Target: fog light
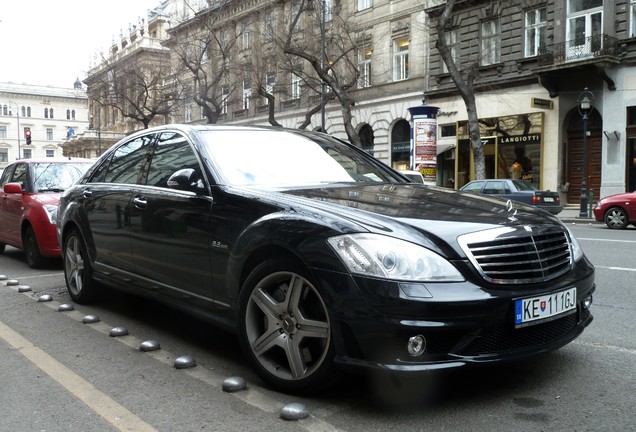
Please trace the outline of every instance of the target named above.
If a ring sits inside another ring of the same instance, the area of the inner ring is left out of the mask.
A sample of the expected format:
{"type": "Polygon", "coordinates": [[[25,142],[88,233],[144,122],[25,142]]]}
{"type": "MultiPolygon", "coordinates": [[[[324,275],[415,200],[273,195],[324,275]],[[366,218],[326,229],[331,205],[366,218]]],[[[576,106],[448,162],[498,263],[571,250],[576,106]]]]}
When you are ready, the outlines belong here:
{"type": "Polygon", "coordinates": [[[426,339],[421,335],[411,337],[408,341],[407,348],[408,352],[411,356],[416,357],[420,355],[425,351],[426,345],[426,339]]]}
{"type": "Polygon", "coordinates": [[[583,308],[586,309],[587,309],[592,305],[593,299],[592,295],[591,295],[584,299],[584,300],[582,304],[583,308]]]}

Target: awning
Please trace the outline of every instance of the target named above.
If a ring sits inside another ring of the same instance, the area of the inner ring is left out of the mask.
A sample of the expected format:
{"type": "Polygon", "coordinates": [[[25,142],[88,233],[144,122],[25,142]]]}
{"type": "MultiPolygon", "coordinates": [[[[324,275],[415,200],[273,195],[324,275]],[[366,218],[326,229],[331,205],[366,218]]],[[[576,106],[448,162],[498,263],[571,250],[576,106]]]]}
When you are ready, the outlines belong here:
{"type": "MultiPolygon", "coordinates": [[[[397,153],[410,152],[410,142],[394,142],[391,147],[392,153],[397,153]]],[[[450,149],[455,148],[456,145],[454,143],[450,144],[446,143],[442,144],[437,143],[437,153],[438,155],[450,149]]]]}

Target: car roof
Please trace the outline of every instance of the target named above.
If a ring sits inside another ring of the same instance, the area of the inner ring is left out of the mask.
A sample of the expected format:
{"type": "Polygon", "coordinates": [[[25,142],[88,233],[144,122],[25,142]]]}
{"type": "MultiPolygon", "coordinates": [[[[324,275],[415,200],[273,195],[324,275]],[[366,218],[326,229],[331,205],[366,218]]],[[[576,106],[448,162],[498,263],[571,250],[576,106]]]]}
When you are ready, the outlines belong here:
{"type": "Polygon", "coordinates": [[[126,140],[131,138],[149,133],[156,133],[164,131],[178,130],[185,133],[192,132],[215,131],[261,131],[284,132],[299,134],[313,135],[322,134],[321,132],[301,129],[297,129],[267,125],[229,125],[207,124],[187,124],[173,123],[140,130],[126,137],[121,141],[126,140]]]}
{"type": "Polygon", "coordinates": [[[20,159],[13,162],[10,164],[21,163],[76,163],[81,162],[92,163],[96,162],[94,160],[85,158],[65,157],[43,157],[41,158],[36,158],[20,159]]]}

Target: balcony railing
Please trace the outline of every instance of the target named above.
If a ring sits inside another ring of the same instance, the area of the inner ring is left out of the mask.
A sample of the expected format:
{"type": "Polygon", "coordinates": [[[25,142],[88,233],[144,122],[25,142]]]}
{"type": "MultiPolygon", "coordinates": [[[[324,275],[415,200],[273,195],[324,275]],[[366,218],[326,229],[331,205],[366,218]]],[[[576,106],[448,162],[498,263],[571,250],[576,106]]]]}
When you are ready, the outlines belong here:
{"type": "Polygon", "coordinates": [[[561,43],[551,45],[542,50],[537,57],[538,66],[542,66],[557,65],[565,63],[590,59],[598,57],[607,56],[618,57],[620,53],[618,39],[604,34],[600,34],[584,38],[579,38],[561,43]]]}

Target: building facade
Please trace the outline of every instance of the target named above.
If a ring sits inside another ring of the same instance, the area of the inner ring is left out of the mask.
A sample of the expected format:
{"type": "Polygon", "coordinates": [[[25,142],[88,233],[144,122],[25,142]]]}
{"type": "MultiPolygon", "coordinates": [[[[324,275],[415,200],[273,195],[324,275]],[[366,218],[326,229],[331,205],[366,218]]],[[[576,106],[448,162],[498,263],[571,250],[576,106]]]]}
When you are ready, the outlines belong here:
{"type": "MultiPolygon", "coordinates": [[[[466,106],[436,48],[436,22],[446,3],[441,1],[387,0],[194,1],[164,0],[148,20],[149,29],[155,21],[162,23],[161,31],[153,32],[170,54],[172,66],[164,84],[182,97],[163,121],[172,122],[240,124],[277,124],[293,128],[323,129],[346,139],[348,121],[359,137],[362,148],[396,169],[412,169],[410,108],[425,104],[437,107],[437,185],[458,188],[474,177],[473,157],[468,139],[466,106]],[[332,80],[344,90],[351,107],[348,112],[329,86],[321,85],[332,80]],[[290,56],[284,44],[302,48],[302,55],[290,56]]],[[[493,177],[521,176],[542,189],[560,190],[563,202],[579,203],[584,180],[595,197],[636,189],[636,78],[632,65],[636,57],[636,0],[526,0],[519,2],[467,0],[457,2],[445,31],[447,44],[461,72],[474,72],[474,93],[486,158],[486,175],[493,177]],[[591,100],[591,108],[582,108],[582,99],[591,100]]],[[[140,125],[117,125],[113,115],[101,112],[101,129],[127,134],[140,125]]],[[[91,101],[106,97],[92,84],[100,69],[95,68],[87,79],[91,101]]]]}
{"type": "MultiPolygon", "coordinates": [[[[634,50],[636,46],[636,1],[580,0],[506,2],[474,1],[458,2],[446,32],[447,40],[460,64],[477,64],[478,74],[475,86],[482,136],[494,138],[486,145],[489,170],[492,175],[499,176],[508,174],[517,154],[524,154],[534,160],[529,175],[543,188],[561,191],[564,202],[577,203],[581,197],[583,174],[593,199],[615,193],[636,190],[635,142],[631,131],[634,113],[635,91],[634,50]],[[518,126],[511,132],[501,127],[504,123],[518,126]],[[591,102],[590,108],[582,109],[583,98],[591,102]]],[[[439,105],[441,112],[454,112],[442,120],[460,125],[466,118],[463,104],[445,67],[432,48],[428,94],[431,105],[439,105]]],[[[456,175],[469,177],[462,151],[462,137],[458,136],[456,175]]],[[[445,4],[441,3],[426,10],[432,19],[440,14],[445,4]]],[[[430,40],[437,40],[434,30],[430,40]]]]}
{"type": "Polygon", "coordinates": [[[16,159],[25,158],[56,157],[63,155],[62,145],[70,139],[89,128],[87,96],[80,83],[76,82],[74,87],[69,89],[9,83],[0,83],[0,169],[16,159]],[[30,144],[26,141],[30,134],[30,144]]]}

